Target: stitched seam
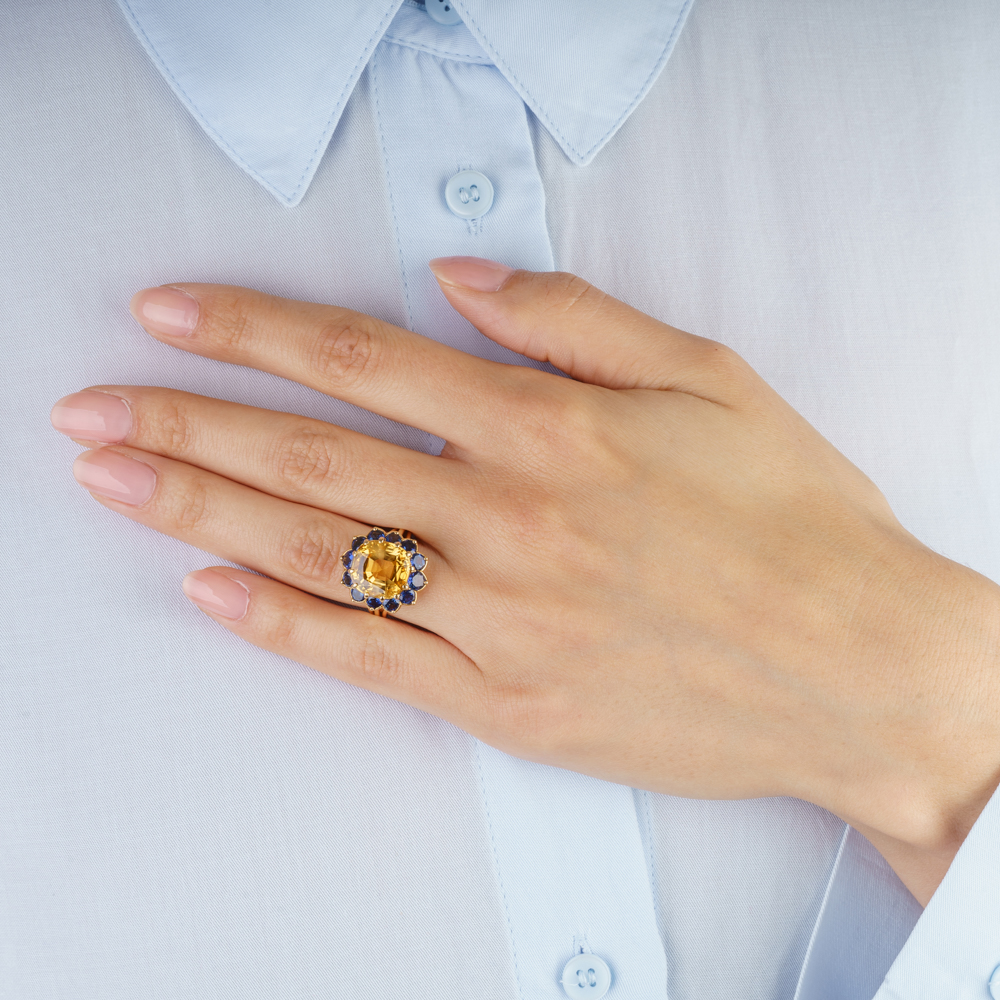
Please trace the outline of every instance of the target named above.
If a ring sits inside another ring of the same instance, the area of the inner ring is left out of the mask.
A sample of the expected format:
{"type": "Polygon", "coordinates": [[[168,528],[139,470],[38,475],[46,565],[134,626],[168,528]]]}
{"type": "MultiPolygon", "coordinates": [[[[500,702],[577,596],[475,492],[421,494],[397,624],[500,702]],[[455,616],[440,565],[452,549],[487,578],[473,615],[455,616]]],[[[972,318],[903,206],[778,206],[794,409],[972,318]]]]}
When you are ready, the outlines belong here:
{"type": "Polygon", "coordinates": [[[436,48],[428,44],[387,34],[383,37],[384,41],[404,47],[413,49],[448,58],[459,59],[478,64],[487,65],[492,65],[491,60],[485,55],[478,55],[474,53],[460,53],[436,48]]]}
{"type": "Polygon", "coordinates": [[[479,742],[473,738],[475,743],[477,765],[480,778],[484,809],[494,857],[495,869],[502,899],[508,928],[519,996],[524,1000],[524,992],[519,965],[511,915],[500,867],[499,851],[496,842],[489,806],[485,775],[483,769],[479,742]]]}
{"type": "MultiPolygon", "coordinates": [[[[650,794],[647,790],[640,790],[639,795],[643,805],[643,814],[646,831],[646,841],[647,863],[650,879],[654,917],[658,931],[660,927],[659,894],[653,842],[654,830],[651,813],[650,794]]],[[[669,962],[665,962],[666,975],[665,982],[666,996],[669,997],[669,983],[670,969],[669,962]]]]}
{"type": "MultiPolygon", "coordinates": [[[[472,236],[477,236],[481,234],[482,230],[481,225],[483,217],[466,220],[468,233],[472,236]]],[[[474,166],[472,162],[464,159],[456,164],[456,168],[458,172],[475,170],[474,166]]]]}
{"type": "Polygon", "coordinates": [[[647,863],[649,867],[654,913],[659,922],[658,889],[653,847],[653,828],[650,804],[650,793],[643,789],[640,793],[643,804],[644,819],[647,835],[647,863]]]}
{"type": "Polygon", "coordinates": [[[291,197],[293,200],[301,187],[321,147],[324,147],[332,132],[331,126],[336,116],[338,120],[350,86],[351,91],[359,76],[361,68],[368,62],[380,33],[385,30],[383,26],[396,14],[396,5],[391,5],[369,39],[364,50],[356,62],[338,98],[338,104],[324,127],[324,133],[313,152],[291,197]]]}
{"type": "Polygon", "coordinates": [[[378,76],[378,66],[379,60],[377,52],[371,61],[372,91],[373,95],[386,181],[386,186],[396,239],[407,314],[408,329],[413,330],[414,324],[403,249],[402,236],[393,195],[391,173],[379,97],[378,76]]]}
{"type": "Polygon", "coordinates": [[[586,159],[605,142],[631,113],[645,95],[649,87],[663,66],[670,52],[674,41],[693,0],[686,0],[679,14],[669,37],[651,72],[639,89],[631,102],[619,117],[597,141],[585,152],[581,153],[564,135],[540,103],[517,76],[485,36],[482,29],[468,11],[462,11],[463,17],[469,25],[475,26],[480,36],[476,39],[491,55],[496,65],[503,68],[505,72],[517,85],[560,141],[581,159],[586,159]]]}
{"type": "Polygon", "coordinates": [[[370,55],[375,41],[386,22],[396,13],[392,6],[374,31],[361,55],[355,64],[339,95],[337,104],[326,123],[322,134],[294,190],[289,195],[283,192],[253,169],[209,123],[198,106],[178,81],[140,23],[135,12],[126,0],[118,0],[128,13],[143,43],[172,85],[187,104],[203,129],[244,169],[258,182],[290,201],[294,200],[321,148],[325,146],[331,135],[333,123],[338,120],[348,93],[356,82],[359,74],[359,67],[370,55]]]}
{"type": "Polygon", "coordinates": [[[804,984],[806,971],[808,967],[818,934],[819,928],[826,910],[836,875],[839,869],[850,829],[849,825],[845,824],[845,828],[832,867],[824,893],[810,937],[804,957],[793,1000],[800,1000],[800,995],[804,984]]]}

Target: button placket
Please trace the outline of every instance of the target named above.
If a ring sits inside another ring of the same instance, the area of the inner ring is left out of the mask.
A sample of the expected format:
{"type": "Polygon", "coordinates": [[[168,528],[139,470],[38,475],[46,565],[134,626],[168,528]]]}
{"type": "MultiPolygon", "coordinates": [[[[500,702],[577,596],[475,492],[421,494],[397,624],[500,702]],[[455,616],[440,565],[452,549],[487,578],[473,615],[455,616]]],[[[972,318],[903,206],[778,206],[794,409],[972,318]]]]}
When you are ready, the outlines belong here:
{"type": "MultiPolygon", "coordinates": [[[[555,269],[546,225],[545,198],[524,102],[461,24],[447,30],[450,42],[430,47],[404,44],[409,32],[428,32],[433,26],[412,7],[404,6],[370,63],[372,89],[411,328],[468,353],[506,363],[544,367],[487,339],[449,305],[426,265],[437,256],[479,256],[537,272],[555,269]]],[[[624,997],[661,995],[665,990],[666,969],[632,789],[510,757],[484,744],[473,743],[483,796],[485,835],[493,853],[501,905],[511,937],[511,959],[521,996],[553,997],[567,992],[559,977],[583,1000],[600,999],[611,986],[624,997]],[[601,954],[580,950],[572,958],[580,967],[567,969],[567,933],[585,933],[601,954]]]]}

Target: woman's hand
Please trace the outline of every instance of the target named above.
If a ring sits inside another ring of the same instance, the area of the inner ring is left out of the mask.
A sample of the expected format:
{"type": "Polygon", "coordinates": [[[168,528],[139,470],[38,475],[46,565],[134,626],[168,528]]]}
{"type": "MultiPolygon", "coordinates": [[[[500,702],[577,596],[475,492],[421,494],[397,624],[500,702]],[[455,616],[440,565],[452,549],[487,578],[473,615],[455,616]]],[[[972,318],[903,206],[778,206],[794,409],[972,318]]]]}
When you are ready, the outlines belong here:
{"type": "Polygon", "coordinates": [[[658,323],[570,275],[517,272],[473,259],[451,257],[433,265],[451,305],[493,340],[573,377],[483,361],[358,313],[226,287],[190,284],[144,291],[132,302],[136,317],[162,342],[220,360],[267,370],[447,439],[441,457],[420,454],[324,423],[160,388],[102,386],[65,398],[53,410],[54,426],[84,443],[110,444],[79,456],[76,477],[106,507],[269,577],[218,566],[187,577],[186,594],[224,626],[251,643],[440,716],[509,753],[655,791],[694,797],[797,796],[829,809],[867,833],[919,899],[926,901],[1000,778],[999,589],[983,577],[930,551],[901,527],[877,488],[726,347],[658,323]],[[412,530],[428,554],[430,586],[391,621],[318,599],[349,602],[339,555],[371,525],[412,530]]]}

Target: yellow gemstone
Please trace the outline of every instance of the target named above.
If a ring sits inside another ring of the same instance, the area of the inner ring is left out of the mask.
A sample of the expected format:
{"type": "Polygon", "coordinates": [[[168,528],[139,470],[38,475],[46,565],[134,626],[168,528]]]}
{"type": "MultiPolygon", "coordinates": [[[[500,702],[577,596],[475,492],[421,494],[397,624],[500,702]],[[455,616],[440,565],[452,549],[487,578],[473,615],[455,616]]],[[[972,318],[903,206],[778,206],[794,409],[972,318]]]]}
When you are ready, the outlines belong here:
{"type": "Polygon", "coordinates": [[[368,597],[378,597],[386,600],[397,596],[405,589],[410,569],[409,555],[399,544],[380,540],[367,540],[355,550],[350,571],[352,586],[368,597]]]}

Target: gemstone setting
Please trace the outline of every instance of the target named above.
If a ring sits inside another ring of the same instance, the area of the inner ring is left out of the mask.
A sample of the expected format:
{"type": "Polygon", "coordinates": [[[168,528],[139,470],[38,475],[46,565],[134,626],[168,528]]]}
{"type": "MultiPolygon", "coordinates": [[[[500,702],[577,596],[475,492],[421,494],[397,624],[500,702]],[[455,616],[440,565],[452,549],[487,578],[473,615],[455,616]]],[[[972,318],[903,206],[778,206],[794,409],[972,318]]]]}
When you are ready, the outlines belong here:
{"type": "Polygon", "coordinates": [[[345,569],[341,582],[350,590],[352,602],[365,604],[370,611],[379,615],[394,614],[402,605],[412,605],[417,599],[417,592],[426,586],[427,580],[424,570],[427,564],[427,557],[418,551],[417,542],[401,529],[387,530],[374,526],[367,534],[357,536],[352,540],[351,548],[340,557],[345,569]]]}

